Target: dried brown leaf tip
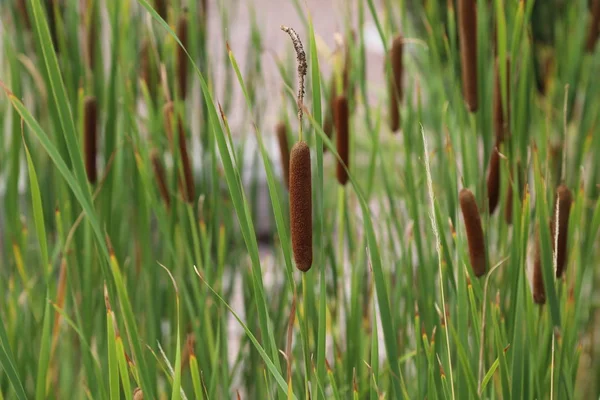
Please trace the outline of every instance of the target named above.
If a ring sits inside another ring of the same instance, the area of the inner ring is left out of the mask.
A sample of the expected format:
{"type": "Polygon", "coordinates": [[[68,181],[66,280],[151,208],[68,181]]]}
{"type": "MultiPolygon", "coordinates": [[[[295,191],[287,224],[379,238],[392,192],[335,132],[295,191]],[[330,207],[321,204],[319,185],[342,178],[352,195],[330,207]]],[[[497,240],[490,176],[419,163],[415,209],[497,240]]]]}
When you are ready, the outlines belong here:
{"type": "Polygon", "coordinates": [[[533,274],[532,278],[533,282],[533,296],[535,304],[545,304],[546,299],[545,290],[542,271],[541,250],[539,228],[536,233],[535,242],[534,257],[533,274]]]}
{"type": "Polygon", "coordinates": [[[337,151],[341,159],[337,162],[336,174],[338,182],[342,185],[346,184],[348,180],[348,174],[347,169],[350,166],[349,161],[349,111],[347,98],[344,96],[338,96],[335,101],[334,115],[336,132],[337,132],[336,141],[337,151]]]}
{"type": "Polygon", "coordinates": [[[474,195],[469,189],[463,188],[458,196],[465,225],[468,243],[470,260],[474,273],[478,277],[484,275],[487,269],[486,262],[485,240],[482,227],[480,215],[474,195]]]}
{"type": "Polygon", "coordinates": [[[280,122],[276,125],[275,129],[279,145],[282,168],[282,173],[285,186],[289,191],[289,172],[290,152],[288,142],[287,130],[286,126],[284,122],[280,122]]]}
{"type": "Polygon", "coordinates": [[[563,275],[568,257],[568,231],[570,210],[573,200],[571,191],[564,185],[560,185],[557,189],[554,209],[555,214],[551,222],[552,246],[556,254],[557,261],[556,276],[558,279],[563,275]],[[556,212],[558,212],[558,239],[557,236],[556,221],[557,219],[556,212]]]}
{"type": "Polygon", "coordinates": [[[188,46],[188,20],[187,11],[184,11],[177,23],[177,36],[182,44],[177,46],[176,56],[177,78],[178,96],[182,99],[186,99],[187,89],[188,62],[185,50],[188,46]]]}
{"type": "Polygon", "coordinates": [[[290,213],[292,245],[295,263],[298,269],[305,272],[311,268],[313,256],[312,247],[312,200],[311,177],[311,167],[310,150],[306,142],[300,141],[292,147],[290,158],[290,213]]]}
{"type": "Polygon", "coordinates": [[[493,108],[493,115],[494,131],[497,143],[503,142],[509,134],[510,110],[510,60],[507,56],[506,63],[506,104],[503,105],[501,85],[501,73],[498,59],[495,63],[494,76],[493,108]]]}
{"type": "Polygon", "coordinates": [[[493,214],[498,204],[500,192],[500,157],[499,152],[497,147],[494,148],[490,156],[487,179],[487,189],[488,199],[489,215],[493,214]]]}
{"type": "Polygon", "coordinates": [[[403,89],[402,85],[403,77],[403,38],[399,35],[394,38],[390,52],[391,71],[392,73],[389,84],[390,92],[390,129],[394,132],[398,131],[400,127],[400,108],[403,98],[403,89]]]}
{"type": "Polygon", "coordinates": [[[155,177],[160,194],[167,208],[170,208],[170,199],[166,177],[166,174],[163,165],[161,161],[160,156],[156,150],[152,150],[150,157],[155,177]]]}
{"type": "Polygon", "coordinates": [[[88,179],[91,184],[95,184],[97,180],[97,166],[96,162],[97,152],[97,122],[98,118],[97,111],[97,103],[96,98],[92,96],[87,96],[84,101],[84,150],[86,171],[88,179]]]}
{"type": "Polygon", "coordinates": [[[467,107],[470,112],[476,112],[478,108],[478,87],[477,64],[477,27],[476,0],[458,0],[459,33],[462,74],[463,94],[467,107]]]}
{"type": "Polygon", "coordinates": [[[590,23],[589,31],[586,43],[586,50],[590,53],[594,51],[597,42],[600,35],[600,0],[593,0],[592,9],[592,13],[590,23]]]}

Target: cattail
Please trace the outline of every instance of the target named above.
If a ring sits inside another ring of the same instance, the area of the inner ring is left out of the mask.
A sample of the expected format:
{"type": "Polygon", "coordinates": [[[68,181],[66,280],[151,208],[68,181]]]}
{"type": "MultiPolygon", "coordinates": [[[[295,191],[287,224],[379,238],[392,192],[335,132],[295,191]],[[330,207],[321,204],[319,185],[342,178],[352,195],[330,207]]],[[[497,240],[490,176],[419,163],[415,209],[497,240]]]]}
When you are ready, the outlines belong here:
{"type": "Polygon", "coordinates": [[[163,20],[167,21],[168,16],[167,15],[167,0],[156,0],[155,3],[155,9],[156,11],[160,16],[163,20]]]}
{"type": "MultiPolygon", "coordinates": [[[[334,73],[329,81],[330,89],[329,93],[330,93],[328,104],[328,109],[326,112],[323,128],[324,132],[330,140],[333,135],[334,124],[333,120],[334,106],[335,100],[337,97],[337,91],[336,78],[334,73]]],[[[327,147],[324,147],[322,151],[327,152],[327,147]]]]}
{"type": "Polygon", "coordinates": [[[144,398],[144,396],[142,391],[139,387],[135,389],[133,393],[133,400],[143,400],[144,398]]]}
{"type": "Polygon", "coordinates": [[[285,186],[289,191],[289,170],[290,156],[286,126],[284,122],[279,122],[275,128],[278,140],[280,151],[281,160],[282,168],[282,172],[284,179],[285,186]]]}
{"type": "Polygon", "coordinates": [[[311,268],[313,255],[312,250],[312,203],[310,150],[305,141],[299,141],[292,147],[290,158],[290,209],[291,231],[292,244],[295,262],[298,269],[305,272],[311,268]]]}
{"type": "Polygon", "coordinates": [[[557,262],[556,277],[559,278],[563,275],[568,256],[567,238],[568,230],[570,209],[573,201],[572,195],[569,189],[564,185],[560,185],[557,190],[556,195],[556,200],[554,208],[556,213],[556,202],[558,202],[558,238],[556,241],[556,214],[552,219],[551,224],[552,244],[553,248],[556,252],[557,262]],[[557,242],[558,246],[559,247],[555,248],[555,243],[557,242]]]}
{"type": "Polygon", "coordinates": [[[476,0],[458,0],[459,31],[462,73],[463,93],[467,107],[470,112],[476,112],[478,108],[478,88],[477,65],[477,27],[476,0]]]}
{"type": "Polygon", "coordinates": [[[390,89],[390,127],[393,132],[396,132],[400,126],[400,114],[399,109],[403,99],[403,89],[402,85],[403,71],[403,38],[399,35],[395,37],[392,43],[392,47],[390,51],[390,59],[392,71],[392,75],[389,83],[390,89]]]}
{"type": "Polygon", "coordinates": [[[557,187],[560,184],[562,172],[563,150],[562,142],[554,145],[550,145],[549,152],[549,166],[550,172],[553,178],[552,180],[557,187]]]}
{"type": "MultiPolygon", "coordinates": [[[[177,118],[178,138],[178,144],[183,170],[183,178],[185,182],[185,189],[180,176],[178,179],[179,188],[183,198],[189,203],[193,203],[195,195],[194,181],[191,161],[188,154],[185,134],[181,118],[177,118]]],[[[165,127],[169,142],[171,146],[171,150],[174,151],[173,142],[174,138],[173,127],[173,120],[174,106],[172,102],[168,102],[163,108],[163,112],[165,123],[165,127]]]]}
{"type": "Polygon", "coordinates": [[[28,11],[26,5],[26,0],[18,0],[16,6],[17,6],[17,10],[24,23],[27,30],[31,30],[31,20],[30,20],[28,11]]]}
{"type": "Polygon", "coordinates": [[[495,146],[491,154],[489,162],[487,180],[487,185],[488,203],[489,211],[490,215],[493,214],[498,204],[500,191],[500,157],[499,152],[497,146],[495,146]]]}
{"type": "Polygon", "coordinates": [[[510,115],[510,60],[507,56],[506,63],[507,78],[506,83],[506,103],[503,108],[501,85],[501,74],[498,59],[495,63],[494,76],[493,108],[493,116],[494,130],[497,143],[503,142],[508,135],[509,131],[510,115]]]}
{"type": "Polygon", "coordinates": [[[593,0],[592,11],[592,16],[588,36],[586,43],[586,48],[587,52],[593,52],[597,41],[600,36],[600,0],[593,0]]]}
{"type": "Polygon", "coordinates": [[[347,168],[349,168],[349,115],[348,102],[346,96],[338,96],[335,101],[334,116],[336,131],[336,143],[337,151],[341,159],[337,164],[336,174],[338,182],[342,185],[346,184],[348,180],[348,175],[347,168]]]}
{"type": "Polygon", "coordinates": [[[180,17],[177,24],[177,36],[183,46],[177,46],[176,56],[177,76],[177,82],[179,91],[178,94],[181,99],[186,99],[187,83],[187,65],[188,63],[187,56],[184,49],[188,47],[187,33],[188,29],[187,12],[185,12],[180,17]]]}
{"type": "Polygon", "coordinates": [[[58,53],[60,49],[59,48],[58,33],[57,29],[56,16],[55,12],[57,12],[60,10],[55,10],[55,7],[60,7],[63,5],[56,4],[58,0],[46,0],[46,8],[48,15],[48,25],[52,40],[55,51],[58,53]]]}
{"type": "Polygon", "coordinates": [[[158,153],[156,150],[152,150],[150,157],[155,176],[159,191],[168,210],[170,207],[170,199],[166,177],[165,171],[161,161],[158,153]]]}
{"type": "Polygon", "coordinates": [[[544,304],[546,300],[545,289],[543,279],[542,269],[541,252],[541,248],[539,234],[539,229],[536,234],[535,245],[534,259],[533,274],[533,294],[534,302],[538,304],[544,304]]]}
{"type": "Polygon", "coordinates": [[[459,199],[467,234],[469,253],[471,265],[476,276],[479,277],[486,273],[486,261],[485,244],[483,231],[479,212],[474,195],[469,189],[463,188],[459,195],[459,199]]]}
{"type": "Polygon", "coordinates": [[[84,101],[84,143],[85,165],[88,179],[91,184],[95,184],[97,180],[97,167],[96,163],[97,149],[97,103],[96,98],[92,96],[87,96],[84,101]]]}

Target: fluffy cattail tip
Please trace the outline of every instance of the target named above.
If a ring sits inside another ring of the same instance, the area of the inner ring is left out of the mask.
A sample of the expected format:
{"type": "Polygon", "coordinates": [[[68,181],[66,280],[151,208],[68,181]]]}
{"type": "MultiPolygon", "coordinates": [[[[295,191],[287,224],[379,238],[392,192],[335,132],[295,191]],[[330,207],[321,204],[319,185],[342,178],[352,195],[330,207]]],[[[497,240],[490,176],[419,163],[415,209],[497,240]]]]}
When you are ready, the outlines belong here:
{"type": "Polygon", "coordinates": [[[459,199],[467,234],[469,253],[471,265],[476,276],[479,277],[486,273],[486,262],[485,243],[483,231],[479,212],[474,195],[471,191],[465,188],[460,191],[459,199]]]}
{"type": "Polygon", "coordinates": [[[312,251],[312,203],[310,150],[306,142],[300,141],[293,146],[290,156],[290,212],[292,245],[295,263],[298,269],[305,272],[311,268],[313,256],[312,251]]]}

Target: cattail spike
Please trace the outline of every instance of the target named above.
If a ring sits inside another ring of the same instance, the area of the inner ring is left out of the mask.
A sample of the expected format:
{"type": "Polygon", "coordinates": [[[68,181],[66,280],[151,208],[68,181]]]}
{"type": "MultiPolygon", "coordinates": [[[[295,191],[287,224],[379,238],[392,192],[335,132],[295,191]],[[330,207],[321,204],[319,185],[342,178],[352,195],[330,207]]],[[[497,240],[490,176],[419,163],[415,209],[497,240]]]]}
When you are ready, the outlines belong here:
{"type": "Polygon", "coordinates": [[[566,185],[560,185],[557,190],[556,195],[556,199],[554,208],[555,214],[557,209],[556,202],[558,202],[558,239],[556,240],[556,214],[553,216],[551,223],[552,245],[554,250],[556,241],[558,246],[555,250],[556,252],[557,262],[556,277],[559,278],[563,275],[568,257],[568,249],[567,245],[568,239],[568,230],[570,210],[573,200],[571,192],[566,185]]]}
{"type": "Polygon", "coordinates": [[[475,275],[479,277],[485,274],[487,269],[486,262],[485,240],[482,227],[480,215],[474,195],[469,189],[463,188],[459,195],[459,199],[465,225],[468,242],[470,261],[475,275]]]}
{"type": "Polygon", "coordinates": [[[476,0],[458,0],[459,32],[462,73],[463,93],[467,108],[471,112],[476,112],[478,108],[478,87],[477,64],[477,27],[476,0]]]}
{"type": "Polygon", "coordinates": [[[402,85],[403,75],[403,38],[399,35],[394,38],[390,52],[390,59],[392,71],[392,76],[390,80],[390,127],[393,133],[399,130],[400,124],[400,111],[399,109],[403,100],[403,89],[402,85]]]}
{"type": "Polygon", "coordinates": [[[338,182],[342,185],[346,184],[348,180],[348,174],[347,169],[350,166],[349,161],[349,115],[348,102],[346,96],[338,96],[335,101],[334,116],[337,135],[336,138],[337,151],[341,159],[337,164],[336,174],[338,182]]]}
{"type": "Polygon", "coordinates": [[[312,249],[312,202],[310,150],[306,142],[300,141],[293,146],[290,156],[290,213],[292,245],[295,263],[298,269],[305,272],[311,268],[313,256],[312,249]]]}
{"type": "Polygon", "coordinates": [[[166,174],[158,153],[156,150],[153,150],[150,155],[155,177],[159,191],[168,210],[170,207],[170,199],[166,177],[166,174]]]}
{"type": "Polygon", "coordinates": [[[178,142],[182,165],[185,184],[186,188],[184,197],[186,201],[190,204],[194,202],[195,196],[195,187],[192,164],[188,152],[186,139],[181,120],[179,120],[179,137],[178,142]]]}
{"type": "Polygon", "coordinates": [[[186,99],[187,89],[187,72],[188,62],[186,53],[184,49],[187,49],[188,45],[188,20],[187,12],[184,12],[179,18],[177,25],[177,35],[183,46],[177,46],[176,56],[177,74],[178,96],[182,99],[186,99]]]}
{"type": "Polygon", "coordinates": [[[287,128],[284,122],[279,122],[275,128],[280,150],[281,161],[282,167],[282,173],[286,189],[289,191],[289,172],[290,154],[288,142],[287,132],[287,128]]]}
{"type": "Polygon", "coordinates": [[[600,35],[600,0],[593,0],[592,10],[592,14],[590,24],[589,31],[586,43],[586,51],[590,53],[594,51],[596,44],[600,35]]]}
{"type": "Polygon", "coordinates": [[[489,214],[493,214],[498,204],[500,191],[500,157],[499,152],[497,147],[494,148],[491,154],[488,168],[487,183],[487,187],[489,214]]]}
{"type": "Polygon", "coordinates": [[[507,94],[506,103],[503,108],[501,85],[501,76],[499,62],[496,58],[494,73],[493,111],[494,130],[496,138],[496,142],[499,143],[503,142],[509,134],[510,112],[510,60],[507,56],[506,63],[506,69],[507,73],[506,78],[506,92],[507,94]]]}
{"type": "Polygon", "coordinates": [[[97,103],[96,98],[92,96],[87,96],[84,101],[84,143],[85,165],[88,179],[91,184],[95,184],[97,180],[97,167],[96,163],[97,151],[97,122],[98,118],[97,113],[97,103]]]}

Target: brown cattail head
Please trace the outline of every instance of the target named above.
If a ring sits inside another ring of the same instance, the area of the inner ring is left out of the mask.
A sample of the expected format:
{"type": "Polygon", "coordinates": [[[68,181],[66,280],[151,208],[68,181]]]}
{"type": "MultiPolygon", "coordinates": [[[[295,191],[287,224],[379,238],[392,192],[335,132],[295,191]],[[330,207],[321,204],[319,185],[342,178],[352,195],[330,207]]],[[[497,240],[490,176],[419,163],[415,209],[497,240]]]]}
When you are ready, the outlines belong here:
{"type": "Polygon", "coordinates": [[[559,278],[563,275],[568,257],[568,249],[567,244],[568,240],[568,230],[570,210],[573,200],[571,192],[566,185],[560,185],[557,189],[554,210],[554,216],[551,222],[552,245],[554,250],[556,251],[557,262],[556,277],[559,278]],[[556,202],[558,202],[558,237],[556,240],[556,216],[557,206],[556,202]],[[555,248],[556,241],[559,247],[555,248]]]}
{"type": "Polygon", "coordinates": [[[391,74],[389,81],[390,99],[389,107],[390,117],[390,128],[393,132],[397,132],[400,127],[400,108],[403,98],[403,89],[402,85],[403,75],[403,38],[399,35],[393,40],[390,52],[391,74]]]}
{"type": "Polygon", "coordinates": [[[306,142],[299,141],[292,148],[290,158],[290,213],[292,245],[295,263],[298,269],[305,272],[311,268],[313,256],[312,249],[312,205],[311,172],[310,150],[306,142]]]}
{"type": "Polygon", "coordinates": [[[563,152],[563,148],[562,143],[558,143],[550,146],[549,151],[549,162],[550,172],[553,178],[552,180],[557,187],[561,181],[562,170],[563,152]]]}
{"type": "Polygon", "coordinates": [[[546,300],[545,289],[543,279],[542,269],[541,252],[541,248],[539,234],[539,228],[536,234],[535,243],[533,273],[533,294],[534,302],[538,304],[544,304],[546,300]]]}
{"type": "Polygon", "coordinates": [[[167,21],[168,16],[167,15],[167,0],[155,0],[155,8],[156,12],[160,15],[163,20],[167,21]]]}
{"type": "Polygon", "coordinates": [[[144,398],[143,391],[139,387],[135,389],[133,393],[133,400],[143,400],[144,398]]]}
{"type": "Polygon", "coordinates": [[[188,63],[187,56],[184,49],[188,47],[188,19],[187,12],[184,12],[179,18],[177,25],[177,35],[183,46],[184,47],[177,45],[176,56],[177,80],[178,94],[181,99],[186,99],[187,83],[187,65],[188,63]]]}
{"type": "Polygon", "coordinates": [[[26,0],[18,0],[16,4],[18,12],[27,30],[31,30],[31,20],[30,20],[28,11],[26,5],[26,0]]]}
{"type": "Polygon", "coordinates": [[[85,165],[88,179],[91,184],[95,184],[97,180],[97,167],[96,163],[97,151],[97,104],[96,98],[92,96],[87,96],[84,101],[84,143],[85,165]]]}
{"type": "Polygon", "coordinates": [[[463,188],[459,195],[459,199],[465,225],[467,235],[470,260],[474,273],[478,278],[486,273],[486,258],[485,243],[483,231],[479,212],[474,195],[469,189],[463,188]]]}
{"type": "Polygon", "coordinates": [[[337,151],[341,159],[337,164],[336,174],[338,182],[342,185],[346,184],[348,180],[348,174],[347,169],[350,166],[349,161],[349,115],[348,102],[346,96],[338,96],[335,101],[334,116],[337,135],[336,136],[336,143],[337,151]]]}
{"type": "Polygon", "coordinates": [[[499,152],[497,146],[495,146],[491,154],[489,162],[487,180],[487,185],[488,203],[489,211],[490,215],[493,214],[498,204],[500,191],[500,157],[499,152]]]}
{"type": "MultiPolygon", "coordinates": [[[[336,78],[335,73],[330,77],[329,90],[329,94],[328,109],[326,112],[323,128],[324,132],[330,140],[333,136],[334,122],[334,115],[333,117],[335,100],[337,97],[337,91],[336,78]]],[[[325,152],[327,151],[327,147],[324,147],[323,151],[325,152]]]]}
{"type": "Polygon", "coordinates": [[[593,52],[597,41],[600,36],[600,0],[593,0],[592,9],[592,13],[588,35],[586,43],[586,52],[593,52]]]}
{"type": "Polygon", "coordinates": [[[501,75],[498,59],[495,63],[494,76],[493,108],[493,116],[494,130],[496,138],[496,142],[499,143],[503,142],[509,134],[510,114],[510,60],[507,56],[506,63],[506,69],[507,73],[506,78],[506,95],[507,93],[506,103],[503,107],[501,84],[501,75]]]}
{"type": "Polygon", "coordinates": [[[170,208],[170,199],[166,177],[166,174],[158,153],[156,150],[152,150],[150,156],[155,177],[159,191],[167,208],[170,208]]]}
{"type": "MultiPolygon", "coordinates": [[[[178,179],[178,185],[184,199],[189,203],[193,203],[195,196],[194,180],[192,166],[187,149],[187,145],[184,128],[181,118],[177,118],[178,140],[178,147],[181,159],[183,170],[183,178],[185,182],[185,188],[180,175],[178,179]]],[[[163,108],[163,113],[166,132],[171,149],[174,153],[174,147],[173,143],[174,137],[173,130],[174,124],[173,120],[174,106],[172,102],[168,102],[163,108]]]]}
{"type": "Polygon", "coordinates": [[[275,128],[278,140],[280,151],[281,160],[282,168],[282,173],[284,180],[285,186],[289,191],[289,172],[290,154],[289,147],[288,143],[287,130],[286,126],[284,122],[279,122],[275,128]]]}
{"type": "Polygon", "coordinates": [[[477,65],[477,29],[476,0],[458,0],[459,33],[462,73],[463,93],[467,108],[471,112],[476,112],[478,108],[478,88],[477,65]]]}

